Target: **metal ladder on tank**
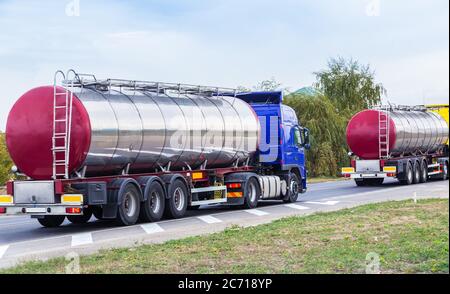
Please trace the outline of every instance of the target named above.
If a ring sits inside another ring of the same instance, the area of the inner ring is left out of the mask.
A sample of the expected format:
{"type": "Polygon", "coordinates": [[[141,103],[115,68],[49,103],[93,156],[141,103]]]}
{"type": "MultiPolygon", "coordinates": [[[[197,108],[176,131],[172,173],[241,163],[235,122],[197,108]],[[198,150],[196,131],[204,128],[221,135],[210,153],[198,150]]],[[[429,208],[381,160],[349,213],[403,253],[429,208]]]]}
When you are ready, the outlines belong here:
{"type": "Polygon", "coordinates": [[[53,109],[53,121],[52,144],[52,178],[55,180],[60,178],[69,179],[70,140],[71,136],[72,113],[73,95],[73,81],[67,86],[63,86],[64,92],[57,92],[58,87],[57,80],[58,76],[62,77],[64,82],[71,71],[68,71],[66,75],[61,71],[57,71],[54,76],[53,109]]]}
{"type": "Polygon", "coordinates": [[[379,136],[378,140],[379,142],[379,158],[382,159],[389,159],[389,144],[390,122],[390,107],[388,106],[381,106],[378,111],[379,136]]]}

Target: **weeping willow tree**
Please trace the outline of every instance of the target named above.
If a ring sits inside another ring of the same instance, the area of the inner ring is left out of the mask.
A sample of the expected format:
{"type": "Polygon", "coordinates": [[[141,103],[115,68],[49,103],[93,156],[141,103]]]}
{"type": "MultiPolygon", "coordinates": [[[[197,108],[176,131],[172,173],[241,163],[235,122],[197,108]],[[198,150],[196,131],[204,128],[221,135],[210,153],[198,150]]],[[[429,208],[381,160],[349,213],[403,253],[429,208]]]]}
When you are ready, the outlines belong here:
{"type": "Polygon", "coordinates": [[[329,60],[327,69],[314,73],[316,77],[315,87],[319,89],[324,95],[330,99],[342,115],[350,116],[359,111],[380,103],[382,95],[386,94],[386,91],[382,84],[375,82],[375,73],[371,69],[369,65],[362,65],[353,59],[347,60],[343,58],[334,58],[329,60]]]}
{"type": "Polygon", "coordinates": [[[307,153],[307,166],[310,176],[336,176],[340,167],[347,163],[345,136],[346,119],[339,115],[333,103],[326,97],[320,94],[314,96],[299,94],[292,94],[287,96],[284,102],[295,110],[299,118],[302,125],[310,129],[311,139],[311,148],[307,153]]]}
{"type": "Polygon", "coordinates": [[[11,176],[10,171],[13,164],[8,153],[6,146],[4,133],[0,133],[0,186],[3,186],[5,182],[11,178],[11,176]]]}

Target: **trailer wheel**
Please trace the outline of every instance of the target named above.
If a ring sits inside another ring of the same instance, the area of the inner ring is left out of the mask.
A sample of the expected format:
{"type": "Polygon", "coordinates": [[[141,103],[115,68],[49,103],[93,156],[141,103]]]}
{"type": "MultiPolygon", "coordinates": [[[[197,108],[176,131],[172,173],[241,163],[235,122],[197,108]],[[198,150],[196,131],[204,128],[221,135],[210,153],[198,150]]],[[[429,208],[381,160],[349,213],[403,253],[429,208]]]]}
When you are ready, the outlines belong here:
{"type": "Polygon", "coordinates": [[[413,183],[416,184],[420,183],[421,181],[421,170],[420,165],[418,161],[417,160],[414,164],[414,172],[413,183]]]}
{"type": "Polygon", "coordinates": [[[180,180],[175,180],[169,187],[169,199],[166,199],[165,208],[165,212],[164,214],[168,217],[176,219],[184,216],[186,212],[188,203],[188,193],[187,188],[184,182],[180,180]]]}
{"type": "Polygon", "coordinates": [[[65,220],[65,216],[63,215],[58,215],[52,216],[54,215],[50,215],[48,216],[44,216],[44,218],[38,218],[38,222],[43,226],[48,228],[52,228],[60,226],[64,221],[65,220]]]}
{"type": "Polygon", "coordinates": [[[147,200],[142,204],[141,208],[140,217],[143,221],[150,222],[154,222],[159,221],[162,217],[164,212],[165,204],[165,195],[164,190],[160,183],[156,181],[153,181],[148,189],[147,200]]]}
{"type": "Polygon", "coordinates": [[[67,216],[67,218],[71,223],[76,224],[84,224],[88,222],[91,218],[93,213],[91,209],[84,209],[83,211],[83,215],[71,215],[67,216]]]}
{"type": "Polygon", "coordinates": [[[410,162],[408,162],[406,166],[405,174],[406,174],[405,178],[400,181],[401,184],[406,185],[411,185],[413,182],[414,175],[413,174],[413,170],[412,163],[410,162]]]}
{"type": "Polygon", "coordinates": [[[300,191],[301,183],[295,173],[292,173],[290,180],[289,189],[289,197],[283,200],[285,203],[293,203],[297,202],[300,191]]]}
{"type": "Polygon", "coordinates": [[[261,190],[258,181],[253,177],[246,182],[244,192],[244,208],[249,209],[251,209],[256,208],[261,195],[261,190]]]}
{"type": "Polygon", "coordinates": [[[93,214],[96,219],[100,220],[104,220],[103,215],[103,210],[101,206],[95,206],[91,208],[93,214]]]}
{"type": "Polygon", "coordinates": [[[119,195],[120,203],[118,203],[118,211],[116,221],[119,225],[127,226],[132,225],[136,223],[138,219],[140,210],[140,193],[137,187],[133,183],[128,183],[123,190],[121,195],[119,195]]]}
{"type": "Polygon", "coordinates": [[[367,186],[367,184],[365,180],[363,179],[355,179],[355,182],[358,187],[367,186]]]}
{"type": "Polygon", "coordinates": [[[421,165],[421,172],[420,183],[426,183],[428,180],[428,166],[426,161],[424,160],[421,165]]]}
{"type": "Polygon", "coordinates": [[[448,162],[445,162],[443,166],[442,179],[443,181],[444,179],[444,181],[449,179],[448,168],[448,162]]]}

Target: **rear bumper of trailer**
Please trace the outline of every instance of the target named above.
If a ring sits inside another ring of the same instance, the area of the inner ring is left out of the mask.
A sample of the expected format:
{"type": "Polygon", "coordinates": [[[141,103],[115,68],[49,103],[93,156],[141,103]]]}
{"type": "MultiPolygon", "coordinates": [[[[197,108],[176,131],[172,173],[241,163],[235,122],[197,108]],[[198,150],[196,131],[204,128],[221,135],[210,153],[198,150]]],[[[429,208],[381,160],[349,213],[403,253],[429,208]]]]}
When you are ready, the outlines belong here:
{"type": "Polygon", "coordinates": [[[56,215],[83,215],[83,205],[72,205],[50,204],[40,204],[36,205],[30,204],[9,204],[7,205],[0,203],[0,216],[5,215],[27,215],[39,217],[39,216],[56,215]]]}

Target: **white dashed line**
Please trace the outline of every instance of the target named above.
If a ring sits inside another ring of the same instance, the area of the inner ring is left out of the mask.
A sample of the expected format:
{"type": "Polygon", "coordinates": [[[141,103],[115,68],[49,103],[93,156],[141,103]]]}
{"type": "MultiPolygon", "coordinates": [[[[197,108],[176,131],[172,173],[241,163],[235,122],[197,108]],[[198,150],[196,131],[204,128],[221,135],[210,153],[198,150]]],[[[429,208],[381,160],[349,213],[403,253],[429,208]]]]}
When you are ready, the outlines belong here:
{"type": "Polygon", "coordinates": [[[147,223],[149,224],[145,224],[141,225],[141,228],[148,234],[152,234],[162,232],[164,232],[164,229],[162,227],[155,223],[147,223]]]}
{"type": "Polygon", "coordinates": [[[72,240],[71,245],[72,247],[89,244],[93,243],[92,234],[90,233],[80,233],[82,234],[77,234],[72,236],[72,240]]]}
{"type": "Polygon", "coordinates": [[[287,205],[283,205],[286,207],[295,209],[300,210],[307,210],[311,208],[295,204],[285,204],[287,205]]]}
{"type": "Polygon", "coordinates": [[[303,203],[312,204],[325,205],[332,206],[337,204],[338,203],[340,202],[338,201],[333,201],[319,202],[307,201],[309,202],[305,202],[303,203]]]}
{"type": "Polygon", "coordinates": [[[201,216],[197,217],[197,218],[206,223],[210,224],[219,223],[223,221],[219,219],[209,215],[204,215],[206,216],[201,216]]]}
{"type": "Polygon", "coordinates": [[[9,245],[2,245],[4,246],[0,246],[0,259],[2,258],[8,249],[9,247],[9,245]]]}
{"type": "Polygon", "coordinates": [[[245,210],[245,212],[258,216],[262,216],[270,214],[267,212],[255,209],[251,209],[249,210],[245,210]]]}

